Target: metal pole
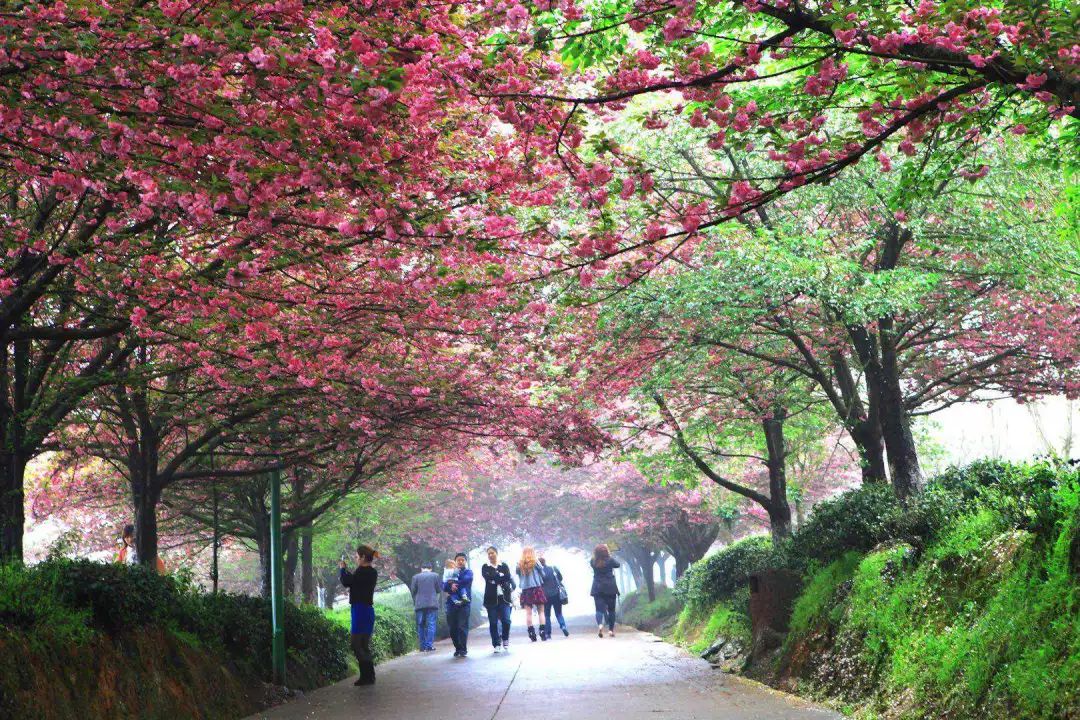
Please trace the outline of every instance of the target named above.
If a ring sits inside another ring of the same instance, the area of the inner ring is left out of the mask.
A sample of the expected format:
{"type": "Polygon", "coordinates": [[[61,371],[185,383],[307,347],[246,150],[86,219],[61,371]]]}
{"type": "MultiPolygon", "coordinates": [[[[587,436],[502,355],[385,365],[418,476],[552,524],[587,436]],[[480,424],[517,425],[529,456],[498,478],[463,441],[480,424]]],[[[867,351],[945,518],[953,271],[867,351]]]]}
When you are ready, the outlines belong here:
{"type": "Polygon", "coordinates": [[[284,619],[283,566],[281,520],[281,474],[278,469],[271,472],[270,547],[272,619],[272,664],[274,684],[285,685],[285,642],[284,619]]]}
{"type": "MultiPolygon", "coordinates": [[[[213,489],[213,536],[212,559],[212,588],[213,594],[217,594],[219,590],[219,560],[220,538],[219,499],[219,491],[217,477],[212,477],[213,489]]],[[[212,473],[214,470],[214,457],[212,449],[209,454],[209,465],[212,473]]]]}
{"type": "Polygon", "coordinates": [[[217,485],[215,481],[213,488],[213,544],[212,567],[212,593],[217,594],[219,590],[219,557],[220,537],[219,514],[219,497],[217,485]]]}

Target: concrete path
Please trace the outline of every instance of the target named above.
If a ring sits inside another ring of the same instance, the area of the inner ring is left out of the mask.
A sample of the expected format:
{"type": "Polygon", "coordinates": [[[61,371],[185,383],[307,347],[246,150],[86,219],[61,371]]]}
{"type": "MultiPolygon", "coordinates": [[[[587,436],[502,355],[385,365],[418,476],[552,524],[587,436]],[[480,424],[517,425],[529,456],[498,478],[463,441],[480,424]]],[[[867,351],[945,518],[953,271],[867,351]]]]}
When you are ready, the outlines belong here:
{"type": "Polygon", "coordinates": [[[375,687],[354,687],[352,678],[251,718],[270,720],[342,720],[358,718],[389,720],[649,720],[833,720],[841,716],[743,679],[721,673],[707,663],[646,633],[620,628],[615,639],[599,639],[584,620],[573,623],[569,639],[560,635],[550,641],[530,643],[520,624],[515,626],[509,654],[492,655],[487,628],[471,632],[469,658],[453,659],[451,645],[442,642],[435,653],[415,653],[379,665],[375,687]]]}

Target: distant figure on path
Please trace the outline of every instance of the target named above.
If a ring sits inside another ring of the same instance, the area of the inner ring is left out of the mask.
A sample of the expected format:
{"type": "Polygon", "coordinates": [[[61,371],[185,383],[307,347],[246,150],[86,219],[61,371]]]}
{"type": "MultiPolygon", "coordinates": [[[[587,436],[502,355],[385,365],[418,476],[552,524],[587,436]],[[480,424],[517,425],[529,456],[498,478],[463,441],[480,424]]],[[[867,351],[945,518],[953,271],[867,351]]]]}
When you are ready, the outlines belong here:
{"type": "Polygon", "coordinates": [[[598,637],[603,638],[604,625],[606,620],[609,638],[614,636],[616,602],[619,591],[614,575],[614,570],[620,567],[620,563],[611,557],[609,547],[605,544],[596,545],[593,557],[590,563],[594,574],[592,583],[591,594],[594,598],[596,620],[598,627],[598,637]]]}
{"type": "Polygon", "coordinates": [[[543,588],[543,579],[540,573],[535,549],[527,546],[523,549],[521,558],[517,566],[517,573],[521,590],[521,604],[525,611],[528,636],[533,643],[538,639],[533,620],[533,612],[535,608],[538,623],[542,619],[541,614],[546,603],[546,598],[543,588]]]}
{"type": "Polygon", "coordinates": [[[456,576],[444,583],[444,589],[447,593],[446,610],[451,639],[455,648],[454,658],[467,658],[467,644],[469,629],[472,594],[473,572],[467,566],[467,554],[458,552],[454,559],[457,570],[456,576]]]}
{"type": "Polygon", "coordinates": [[[374,630],[375,614],[373,604],[373,599],[377,578],[377,571],[372,565],[373,561],[378,555],[370,546],[360,545],[356,552],[357,568],[352,572],[347,571],[344,559],[339,564],[340,583],[349,589],[349,600],[351,607],[351,645],[359,666],[360,674],[354,685],[371,685],[375,683],[375,674],[373,658],[370,647],[371,636],[374,630]]]}
{"type": "Polygon", "coordinates": [[[430,566],[421,566],[421,572],[413,576],[410,582],[410,590],[413,597],[417,631],[418,645],[421,652],[427,652],[434,651],[434,644],[438,611],[443,585],[441,578],[430,566]]]}
{"type": "MultiPolygon", "coordinates": [[[[132,565],[136,565],[139,563],[135,543],[135,526],[132,524],[127,524],[124,528],[121,541],[122,546],[117,557],[117,562],[121,564],[132,565]]],[[[159,574],[164,574],[166,571],[164,563],[162,559],[159,555],[156,561],[156,569],[159,574]]]]}
{"type": "Polygon", "coordinates": [[[556,566],[549,566],[542,551],[537,555],[543,582],[542,586],[547,601],[544,606],[544,622],[541,628],[541,640],[547,640],[551,638],[551,614],[554,609],[556,618],[565,637],[569,634],[562,611],[564,590],[562,583],[563,579],[561,572],[556,566]]]}
{"type": "Polygon", "coordinates": [[[484,604],[488,617],[490,634],[494,652],[499,652],[500,646],[504,652],[508,651],[511,624],[512,602],[512,593],[516,586],[509,567],[505,562],[499,563],[497,547],[491,546],[487,548],[488,561],[482,568],[482,576],[485,582],[484,604]]]}

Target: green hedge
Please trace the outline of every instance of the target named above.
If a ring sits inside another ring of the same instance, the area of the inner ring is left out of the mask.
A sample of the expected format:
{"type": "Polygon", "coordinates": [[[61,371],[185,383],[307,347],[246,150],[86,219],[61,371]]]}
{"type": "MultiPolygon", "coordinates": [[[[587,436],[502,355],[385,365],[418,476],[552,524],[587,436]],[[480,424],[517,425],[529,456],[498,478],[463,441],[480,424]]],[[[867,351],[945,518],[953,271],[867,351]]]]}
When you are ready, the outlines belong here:
{"type": "MultiPolygon", "coordinates": [[[[224,663],[252,678],[270,680],[271,614],[269,599],[227,594],[212,595],[200,592],[185,574],[162,575],[142,567],[100,563],[86,560],[51,559],[31,567],[11,565],[0,567],[0,627],[36,642],[81,643],[99,634],[112,635],[142,628],[161,628],[220,654],[224,663]]],[[[335,681],[346,675],[349,650],[347,634],[316,609],[286,604],[284,619],[288,653],[287,676],[289,687],[307,690],[335,681]]]]}
{"type": "Polygon", "coordinates": [[[745,587],[751,574],[765,568],[772,567],[784,562],[773,546],[771,540],[765,536],[753,536],[736,542],[693,564],[676,583],[674,594],[679,600],[694,609],[710,608],[720,602],[732,599],[741,588],[745,587]]]}
{"type": "MultiPolygon", "coordinates": [[[[375,610],[376,614],[375,632],[372,637],[372,649],[376,664],[417,649],[415,618],[410,600],[407,608],[398,600],[389,596],[394,594],[382,593],[376,596],[375,610]]],[[[348,605],[326,613],[331,620],[348,633],[351,622],[351,610],[348,605]]]]}

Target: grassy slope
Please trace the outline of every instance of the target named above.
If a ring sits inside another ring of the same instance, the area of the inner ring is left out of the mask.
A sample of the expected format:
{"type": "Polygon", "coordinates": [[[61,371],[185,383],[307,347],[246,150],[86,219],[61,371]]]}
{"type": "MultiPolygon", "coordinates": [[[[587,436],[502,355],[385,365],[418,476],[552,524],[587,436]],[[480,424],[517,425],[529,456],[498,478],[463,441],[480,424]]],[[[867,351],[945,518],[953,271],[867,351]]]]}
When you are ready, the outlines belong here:
{"type": "Polygon", "coordinates": [[[1036,718],[1049,720],[1080,717],[1080,587],[1075,562],[1080,507],[1075,486],[1061,490],[1062,520],[1052,537],[1042,538],[1021,530],[1003,528],[993,513],[983,510],[960,518],[918,558],[910,546],[898,545],[863,554],[851,553],[812,574],[795,608],[792,626],[779,667],[779,676],[806,690],[840,699],[862,717],[931,718],[1036,718]]]}

